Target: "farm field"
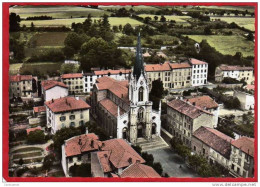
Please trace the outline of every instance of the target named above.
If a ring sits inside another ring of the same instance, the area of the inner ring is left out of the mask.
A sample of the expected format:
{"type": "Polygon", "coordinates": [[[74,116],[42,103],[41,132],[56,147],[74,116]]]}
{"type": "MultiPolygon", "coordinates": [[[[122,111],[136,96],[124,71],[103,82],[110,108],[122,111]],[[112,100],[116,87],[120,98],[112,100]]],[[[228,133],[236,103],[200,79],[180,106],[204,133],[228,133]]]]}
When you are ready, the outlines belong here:
{"type": "Polygon", "coordinates": [[[235,55],[236,52],[241,52],[245,57],[248,56],[254,56],[254,43],[245,39],[244,37],[240,36],[229,36],[213,35],[209,36],[203,35],[186,35],[190,38],[198,42],[200,42],[204,39],[207,40],[208,43],[218,51],[223,54],[235,55]]]}
{"type": "Polygon", "coordinates": [[[44,32],[40,33],[36,33],[30,40],[29,43],[33,43],[34,42],[36,47],[41,47],[45,46],[58,47],[64,46],[64,41],[68,34],[68,32],[44,32]]]}
{"type": "MultiPolygon", "coordinates": [[[[55,27],[62,26],[71,27],[72,23],[80,23],[84,22],[86,18],[75,18],[71,19],[63,19],[45,20],[25,20],[21,21],[20,25],[25,25],[28,27],[32,26],[31,25],[31,22],[33,22],[36,27],[55,27]]],[[[134,26],[142,25],[143,23],[140,22],[136,20],[126,17],[109,17],[109,22],[111,26],[117,25],[117,26],[121,24],[123,26],[128,23],[134,26]]],[[[97,20],[101,18],[94,17],[93,20],[97,20]]]]}
{"type": "Polygon", "coordinates": [[[104,10],[88,8],[75,6],[54,6],[56,7],[50,6],[16,6],[10,8],[9,11],[17,14],[22,18],[45,15],[50,16],[54,18],[60,18],[83,17],[87,17],[89,13],[90,14],[94,17],[99,17],[103,15],[104,14],[110,15],[110,12],[108,12],[104,10]]]}
{"type": "Polygon", "coordinates": [[[148,11],[156,11],[160,10],[160,9],[156,7],[150,6],[138,5],[140,6],[132,6],[134,7],[130,6],[99,6],[100,9],[107,10],[117,10],[121,8],[125,8],[126,10],[130,10],[131,8],[135,11],[143,11],[141,12],[148,11]]]}
{"type": "Polygon", "coordinates": [[[252,31],[255,31],[255,18],[249,17],[209,17],[212,19],[210,20],[219,19],[228,23],[230,23],[234,22],[241,27],[243,27],[252,31]]]}
{"type": "Polygon", "coordinates": [[[59,73],[60,69],[62,63],[58,62],[36,62],[34,63],[25,63],[21,69],[20,72],[22,74],[26,74],[39,75],[39,72],[41,76],[47,76],[45,75],[55,74],[59,73]]]}
{"type": "MultiPolygon", "coordinates": [[[[174,15],[170,16],[166,15],[164,16],[168,22],[168,20],[173,20],[177,22],[175,23],[182,24],[185,26],[190,25],[187,21],[187,19],[189,19],[192,17],[188,16],[180,16],[174,15]]],[[[140,14],[139,16],[144,18],[147,17],[151,17],[152,19],[153,20],[154,20],[154,16],[155,16],[157,15],[145,14],[140,14]]],[[[160,16],[158,14],[157,17],[158,15],[158,20],[160,20],[160,16]]]]}
{"type": "Polygon", "coordinates": [[[17,74],[18,73],[20,68],[22,67],[23,63],[18,63],[14,64],[10,64],[9,69],[9,73],[12,74],[17,74]]]}

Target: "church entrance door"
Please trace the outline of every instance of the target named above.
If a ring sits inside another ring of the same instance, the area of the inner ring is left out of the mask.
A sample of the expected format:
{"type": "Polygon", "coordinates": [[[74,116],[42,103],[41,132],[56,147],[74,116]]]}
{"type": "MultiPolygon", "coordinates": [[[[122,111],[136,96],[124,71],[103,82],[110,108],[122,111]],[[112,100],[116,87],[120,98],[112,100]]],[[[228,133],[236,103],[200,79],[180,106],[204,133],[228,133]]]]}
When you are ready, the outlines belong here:
{"type": "Polygon", "coordinates": [[[142,123],[140,123],[137,128],[137,138],[139,138],[143,137],[143,129],[144,131],[143,127],[144,129],[144,124],[142,123]]]}
{"type": "Polygon", "coordinates": [[[152,134],[156,134],[156,124],[154,122],[152,125],[152,134]]]}

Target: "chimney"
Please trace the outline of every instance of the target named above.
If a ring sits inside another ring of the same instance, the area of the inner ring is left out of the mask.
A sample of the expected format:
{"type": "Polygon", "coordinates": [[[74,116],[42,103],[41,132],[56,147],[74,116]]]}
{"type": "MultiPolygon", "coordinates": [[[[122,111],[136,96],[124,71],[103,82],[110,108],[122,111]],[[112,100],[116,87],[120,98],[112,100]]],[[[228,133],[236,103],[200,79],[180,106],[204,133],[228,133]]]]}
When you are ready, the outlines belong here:
{"type": "Polygon", "coordinates": [[[52,98],[52,103],[54,103],[54,100],[52,98]]]}
{"type": "Polygon", "coordinates": [[[79,97],[78,96],[74,97],[77,99],[75,100],[79,100],[79,97]]]}
{"type": "Polygon", "coordinates": [[[191,104],[195,106],[195,102],[194,102],[191,104]]]}
{"type": "Polygon", "coordinates": [[[101,147],[104,147],[105,145],[105,143],[103,141],[101,147]]]}
{"type": "Polygon", "coordinates": [[[86,127],[85,134],[88,134],[88,127],[86,127]]]}
{"type": "Polygon", "coordinates": [[[104,154],[104,157],[107,158],[109,156],[106,154],[104,154]]]}
{"type": "Polygon", "coordinates": [[[128,160],[129,163],[132,164],[132,159],[131,156],[128,160]]]}
{"type": "Polygon", "coordinates": [[[121,94],[121,98],[123,98],[123,94],[121,94]]]}
{"type": "Polygon", "coordinates": [[[94,147],[94,140],[92,138],[90,145],[93,149],[94,147]]]}
{"type": "Polygon", "coordinates": [[[81,145],[82,145],[82,142],[80,136],[79,139],[78,144],[81,145]]]}

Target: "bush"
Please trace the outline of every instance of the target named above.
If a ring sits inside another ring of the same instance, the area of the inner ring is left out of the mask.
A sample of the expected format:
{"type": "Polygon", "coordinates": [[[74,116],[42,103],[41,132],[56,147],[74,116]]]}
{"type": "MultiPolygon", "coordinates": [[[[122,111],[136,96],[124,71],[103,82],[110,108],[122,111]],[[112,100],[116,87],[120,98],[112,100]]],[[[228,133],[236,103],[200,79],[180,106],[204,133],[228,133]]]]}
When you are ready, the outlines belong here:
{"type": "Polygon", "coordinates": [[[229,84],[238,84],[241,82],[237,80],[229,77],[225,77],[222,82],[222,83],[229,84]]]}
{"type": "Polygon", "coordinates": [[[28,171],[30,169],[27,167],[25,167],[21,169],[18,169],[16,173],[17,177],[21,177],[24,173],[28,171]]]}
{"type": "Polygon", "coordinates": [[[27,139],[28,143],[33,144],[38,144],[45,143],[45,136],[43,131],[41,130],[34,130],[36,131],[31,131],[27,137],[27,139]]]}
{"type": "Polygon", "coordinates": [[[48,170],[49,171],[51,167],[53,164],[53,163],[55,160],[54,154],[50,154],[50,155],[45,156],[43,163],[43,170],[48,170]]]}
{"type": "Polygon", "coordinates": [[[88,163],[84,164],[71,166],[69,169],[70,174],[71,172],[72,177],[91,177],[91,165],[88,163]]]}

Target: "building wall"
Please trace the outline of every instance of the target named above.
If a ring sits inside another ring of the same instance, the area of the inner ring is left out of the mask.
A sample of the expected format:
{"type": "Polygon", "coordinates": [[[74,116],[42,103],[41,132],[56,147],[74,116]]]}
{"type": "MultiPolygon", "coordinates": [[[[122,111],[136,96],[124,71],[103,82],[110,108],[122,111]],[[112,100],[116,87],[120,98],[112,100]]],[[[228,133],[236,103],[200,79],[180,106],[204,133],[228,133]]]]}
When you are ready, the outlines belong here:
{"type": "Polygon", "coordinates": [[[254,177],[254,161],[253,157],[252,157],[246,153],[235,147],[231,145],[231,159],[230,157],[231,162],[230,171],[235,175],[237,175],[241,177],[254,177]]]}
{"type": "Polygon", "coordinates": [[[83,89],[84,81],[83,77],[79,77],[77,78],[70,78],[62,79],[62,82],[65,84],[69,87],[69,94],[73,94],[73,92],[76,93],[74,94],[83,93],[83,89]]]}
{"type": "Polygon", "coordinates": [[[207,78],[208,68],[208,64],[202,64],[198,65],[192,65],[192,86],[199,86],[207,84],[207,78]]]}
{"type": "Polygon", "coordinates": [[[254,96],[250,94],[243,92],[238,91],[234,91],[234,97],[237,97],[239,100],[241,104],[241,109],[244,110],[251,110],[249,109],[253,110],[254,108],[254,96]]]}
{"type": "Polygon", "coordinates": [[[9,97],[14,97],[12,96],[19,97],[32,97],[33,90],[32,85],[32,80],[25,80],[27,81],[14,82],[10,82],[9,95],[9,97]]]}
{"type": "Polygon", "coordinates": [[[45,101],[49,101],[53,99],[57,99],[59,98],[68,96],[68,90],[69,89],[58,86],[56,86],[52,88],[45,91],[44,92],[44,97],[45,101]]]}

